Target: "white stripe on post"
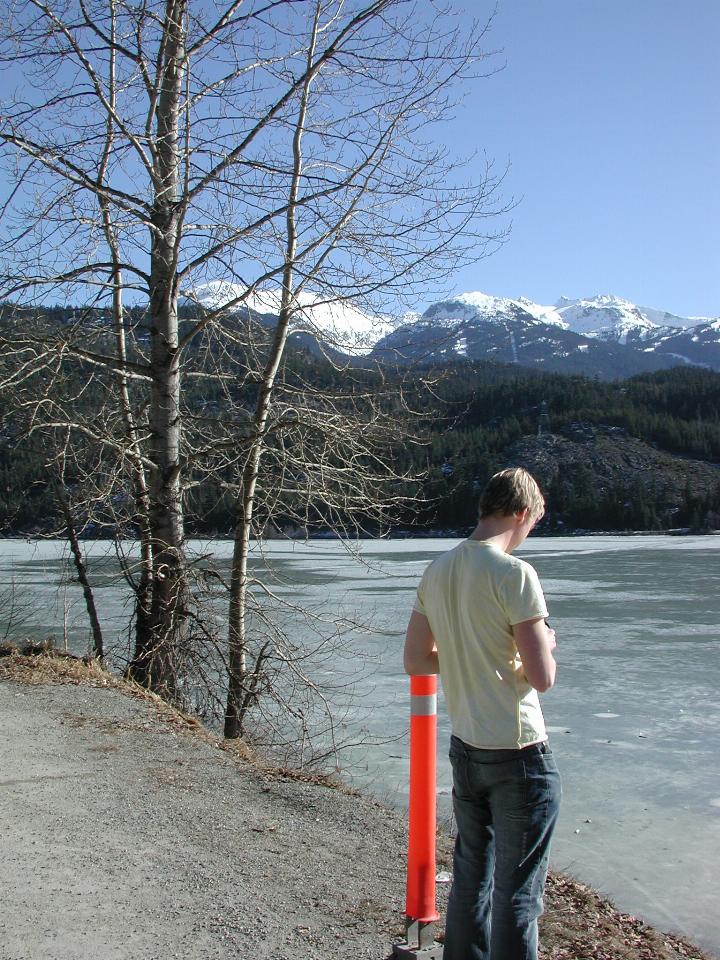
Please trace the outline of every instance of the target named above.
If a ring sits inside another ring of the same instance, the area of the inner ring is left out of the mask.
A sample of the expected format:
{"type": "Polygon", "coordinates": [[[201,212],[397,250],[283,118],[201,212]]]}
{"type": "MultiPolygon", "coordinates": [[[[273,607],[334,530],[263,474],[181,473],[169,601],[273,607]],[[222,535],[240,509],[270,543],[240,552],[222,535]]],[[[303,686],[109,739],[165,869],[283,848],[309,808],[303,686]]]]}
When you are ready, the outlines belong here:
{"type": "Polygon", "coordinates": [[[427,695],[411,695],[411,716],[431,716],[437,714],[437,694],[431,694],[427,695]]]}

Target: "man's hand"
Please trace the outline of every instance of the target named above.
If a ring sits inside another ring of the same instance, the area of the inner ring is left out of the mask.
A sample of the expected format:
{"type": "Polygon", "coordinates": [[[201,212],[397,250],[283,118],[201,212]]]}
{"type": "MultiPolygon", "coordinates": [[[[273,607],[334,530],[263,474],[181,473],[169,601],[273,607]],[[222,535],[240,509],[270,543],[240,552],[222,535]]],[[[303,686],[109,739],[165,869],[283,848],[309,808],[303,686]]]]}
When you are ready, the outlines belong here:
{"type": "Polygon", "coordinates": [[[410,675],[433,675],[439,673],[439,664],[436,644],[427,617],[417,611],[413,611],[407,629],[404,650],[404,669],[410,675]]]}

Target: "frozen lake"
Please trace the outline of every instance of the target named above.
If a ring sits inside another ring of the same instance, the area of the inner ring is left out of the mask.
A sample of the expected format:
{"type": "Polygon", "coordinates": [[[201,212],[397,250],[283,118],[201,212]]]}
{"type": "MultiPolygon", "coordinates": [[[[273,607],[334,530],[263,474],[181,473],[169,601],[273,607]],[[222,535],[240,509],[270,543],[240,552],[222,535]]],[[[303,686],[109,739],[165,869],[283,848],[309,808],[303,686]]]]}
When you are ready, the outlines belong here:
{"type": "MultiPolygon", "coordinates": [[[[716,770],[720,730],[720,537],[635,537],[530,538],[518,553],[536,566],[543,582],[558,640],[556,686],[541,698],[553,747],[563,774],[565,799],[553,853],[554,866],[587,881],[611,896],[622,910],[642,916],[660,928],[684,933],[720,957],[720,872],[720,779],[716,770]]],[[[372,655],[373,676],[357,682],[358,705],[346,721],[362,725],[386,743],[356,750],[348,760],[347,775],[399,806],[406,803],[408,682],[401,669],[401,646],[417,580],[428,561],[457,540],[365,541],[360,547],[367,566],[358,565],[338,542],[271,542],[262,549],[277,578],[275,590],[332,613],[335,609],[362,618],[369,627],[351,635],[357,651],[372,655]]],[[[29,595],[25,632],[59,634],[65,621],[71,648],[84,653],[89,635],[76,585],[62,586],[64,565],[62,544],[0,541],[0,590],[14,582],[18,609],[29,595]]],[[[91,573],[98,586],[98,600],[107,632],[123,644],[126,594],[115,577],[115,561],[106,544],[91,543],[91,573]]],[[[440,703],[439,811],[442,819],[449,818],[450,771],[446,758],[449,729],[440,703]]],[[[219,560],[227,561],[232,546],[224,541],[211,547],[219,560]]]]}

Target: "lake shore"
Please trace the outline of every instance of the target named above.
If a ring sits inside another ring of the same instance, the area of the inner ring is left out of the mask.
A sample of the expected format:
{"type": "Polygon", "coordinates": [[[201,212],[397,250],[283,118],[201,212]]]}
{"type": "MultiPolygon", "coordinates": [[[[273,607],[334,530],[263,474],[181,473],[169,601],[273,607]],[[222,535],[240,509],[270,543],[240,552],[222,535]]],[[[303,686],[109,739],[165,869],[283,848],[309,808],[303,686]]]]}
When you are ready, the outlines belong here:
{"type": "MultiPolygon", "coordinates": [[[[684,527],[650,530],[615,529],[599,530],[558,526],[550,528],[540,525],[537,530],[537,535],[550,538],[579,537],[646,537],[669,536],[673,537],[700,536],[720,536],[720,529],[695,529],[684,527]]],[[[367,533],[357,536],[357,542],[397,540],[448,539],[465,539],[472,533],[474,525],[461,528],[434,528],[392,529],[381,535],[367,533]]],[[[251,537],[251,541],[260,543],[273,542],[286,542],[339,541],[343,539],[335,530],[327,529],[308,533],[300,532],[295,535],[278,533],[259,537],[251,537]]],[[[26,529],[9,528],[0,532],[0,540],[45,541],[67,543],[65,535],[45,532],[40,528],[26,529]]],[[[233,538],[232,531],[202,530],[189,533],[188,540],[232,542],[233,538]]],[[[86,532],[78,538],[80,543],[117,542],[114,533],[105,531],[94,535],[86,532]]],[[[123,537],[121,542],[135,542],[123,537]]]]}
{"type": "MultiPolygon", "coordinates": [[[[0,657],[0,717],[5,757],[0,808],[5,828],[2,880],[6,903],[0,923],[0,960],[119,960],[251,958],[261,960],[325,960],[340,955],[377,960],[390,956],[392,942],[402,936],[406,837],[405,818],[398,812],[319,779],[269,767],[236,744],[228,744],[146,692],[75,658],[13,655],[0,657]]],[[[586,886],[562,875],[550,877],[542,926],[544,960],[705,960],[709,956],[683,939],[661,934],[636,919],[620,913],[586,886]]],[[[438,838],[438,869],[451,869],[451,839],[438,838]]],[[[444,911],[448,886],[438,884],[439,910],[444,911]]]]}

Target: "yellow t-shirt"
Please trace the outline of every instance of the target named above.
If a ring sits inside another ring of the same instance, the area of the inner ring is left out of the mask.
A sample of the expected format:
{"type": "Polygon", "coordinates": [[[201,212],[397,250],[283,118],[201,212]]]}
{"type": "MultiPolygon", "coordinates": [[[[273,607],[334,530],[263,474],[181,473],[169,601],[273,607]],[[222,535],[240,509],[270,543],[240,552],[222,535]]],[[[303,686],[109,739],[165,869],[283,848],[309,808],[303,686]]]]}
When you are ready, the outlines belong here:
{"type": "Polygon", "coordinates": [[[430,563],[421,580],[414,609],[428,618],[437,645],[443,691],[454,734],[471,746],[490,749],[520,748],[547,739],[538,693],[525,678],[512,631],[512,625],[548,614],[538,575],[529,563],[505,553],[489,541],[467,540],[430,563]]]}

